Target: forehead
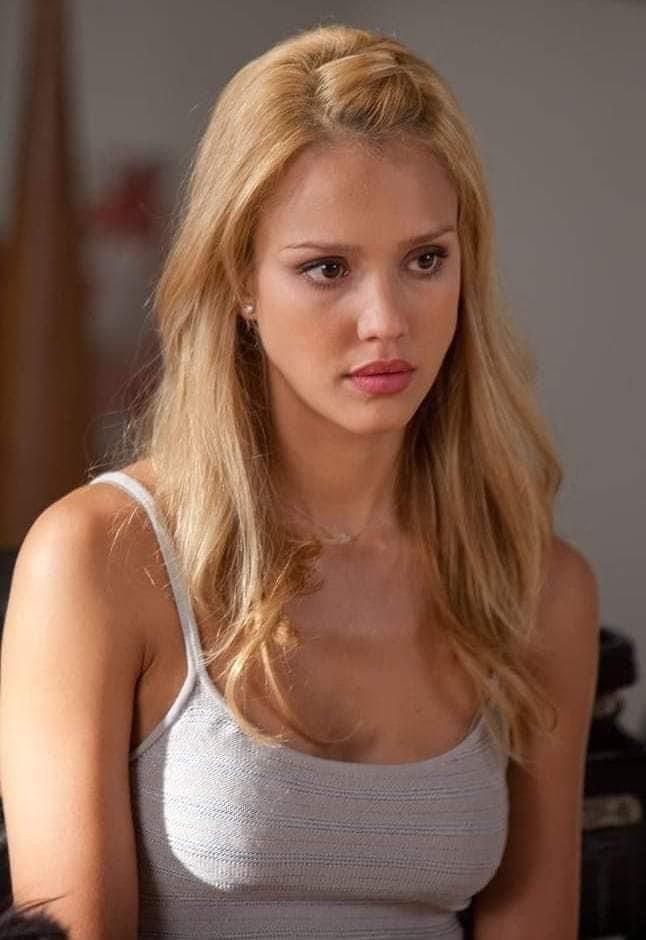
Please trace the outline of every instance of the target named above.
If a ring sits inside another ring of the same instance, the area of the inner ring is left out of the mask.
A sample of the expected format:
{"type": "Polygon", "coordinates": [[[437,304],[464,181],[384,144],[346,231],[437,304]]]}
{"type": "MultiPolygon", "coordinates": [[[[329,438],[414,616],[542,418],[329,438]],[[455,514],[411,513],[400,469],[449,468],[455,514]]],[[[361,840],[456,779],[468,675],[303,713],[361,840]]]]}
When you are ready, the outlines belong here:
{"type": "Polygon", "coordinates": [[[316,237],[352,241],[372,232],[391,236],[394,240],[441,224],[456,223],[457,196],[448,176],[427,146],[412,142],[390,141],[378,148],[363,143],[347,142],[315,146],[305,149],[292,162],[277,183],[271,197],[261,210],[256,235],[256,246],[316,237]]]}

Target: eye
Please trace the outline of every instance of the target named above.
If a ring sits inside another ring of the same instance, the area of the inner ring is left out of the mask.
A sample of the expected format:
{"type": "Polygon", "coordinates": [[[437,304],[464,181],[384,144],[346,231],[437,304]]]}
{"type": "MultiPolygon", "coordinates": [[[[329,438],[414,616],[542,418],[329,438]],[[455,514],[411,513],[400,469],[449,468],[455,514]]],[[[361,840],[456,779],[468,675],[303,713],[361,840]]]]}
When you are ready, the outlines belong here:
{"type": "Polygon", "coordinates": [[[299,272],[303,274],[312,282],[314,286],[323,288],[332,287],[343,277],[347,276],[349,272],[342,261],[338,259],[323,259],[314,261],[300,267],[299,272]],[[323,278],[315,277],[310,273],[319,270],[323,278]],[[339,273],[344,270],[346,273],[339,273]]]}
{"type": "Polygon", "coordinates": [[[423,276],[428,277],[436,276],[442,268],[444,259],[448,257],[448,249],[440,247],[426,249],[422,252],[417,254],[413,260],[421,262],[421,269],[424,273],[423,276]]]}

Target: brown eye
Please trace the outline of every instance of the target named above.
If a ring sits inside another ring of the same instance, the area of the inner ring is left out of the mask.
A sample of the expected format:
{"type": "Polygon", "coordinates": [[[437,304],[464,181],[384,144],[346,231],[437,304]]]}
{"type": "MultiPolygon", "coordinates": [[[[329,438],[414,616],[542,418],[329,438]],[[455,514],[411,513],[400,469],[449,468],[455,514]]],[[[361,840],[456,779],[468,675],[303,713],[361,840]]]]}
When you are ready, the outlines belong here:
{"type": "Polygon", "coordinates": [[[436,248],[431,250],[427,250],[417,255],[413,260],[420,263],[421,270],[425,272],[426,276],[433,276],[437,274],[441,268],[444,260],[448,255],[448,250],[441,248],[436,248]]]}
{"type": "Polygon", "coordinates": [[[422,255],[418,259],[421,263],[422,268],[427,268],[425,269],[433,268],[436,264],[437,260],[439,256],[436,253],[427,252],[422,255]]]}
{"type": "Polygon", "coordinates": [[[332,286],[348,273],[343,262],[335,259],[327,259],[329,260],[316,261],[302,267],[300,270],[315,286],[320,287],[332,286]],[[316,271],[320,271],[322,277],[315,277],[310,273],[316,271]]]}
{"type": "Polygon", "coordinates": [[[324,262],[320,267],[321,271],[324,275],[325,279],[336,279],[335,276],[341,269],[340,263],[336,262],[324,262]]]}

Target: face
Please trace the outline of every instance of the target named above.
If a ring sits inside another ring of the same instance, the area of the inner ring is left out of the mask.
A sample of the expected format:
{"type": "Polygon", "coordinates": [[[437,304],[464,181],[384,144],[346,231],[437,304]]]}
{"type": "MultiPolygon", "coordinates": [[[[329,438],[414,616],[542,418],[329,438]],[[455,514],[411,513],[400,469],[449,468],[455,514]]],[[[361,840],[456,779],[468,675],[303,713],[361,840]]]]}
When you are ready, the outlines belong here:
{"type": "Polygon", "coordinates": [[[355,435],[402,433],[434,382],[455,331],[460,290],[460,252],[457,234],[457,197],[443,169],[421,145],[392,142],[378,153],[352,142],[303,151],[290,166],[261,215],[255,236],[253,272],[249,291],[255,303],[256,326],[267,358],[272,410],[281,426],[298,428],[323,422],[355,435]],[[406,379],[354,381],[348,374],[378,360],[404,360],[413,368],[406,379]]]}

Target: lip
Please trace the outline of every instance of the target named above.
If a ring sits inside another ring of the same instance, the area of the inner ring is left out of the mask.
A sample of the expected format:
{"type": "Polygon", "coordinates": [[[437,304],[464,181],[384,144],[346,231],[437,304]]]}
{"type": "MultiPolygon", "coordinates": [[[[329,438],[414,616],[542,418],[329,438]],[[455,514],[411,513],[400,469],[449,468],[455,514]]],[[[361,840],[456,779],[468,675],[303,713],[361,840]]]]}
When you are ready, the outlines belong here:
{"type": "Polygon", "coordinates": [[[350,376],[375,375],[382,375],[394,373],[403,373],[412,371],[413,367],[410,363],[402,359],[395,359],[393,360],[376,360],[358,368],[349,373],[350,376]]]}
{"type": "Polygon", "coordinates": [[[353,385],[356,390],[365,395],[372,396],[392,395],[403,391],[412,382],[414,370],[371,374],[354,374],[347,376],[346,380],[353,385]]]}

